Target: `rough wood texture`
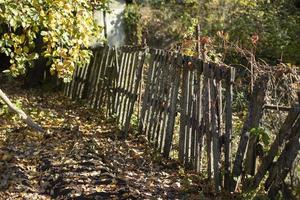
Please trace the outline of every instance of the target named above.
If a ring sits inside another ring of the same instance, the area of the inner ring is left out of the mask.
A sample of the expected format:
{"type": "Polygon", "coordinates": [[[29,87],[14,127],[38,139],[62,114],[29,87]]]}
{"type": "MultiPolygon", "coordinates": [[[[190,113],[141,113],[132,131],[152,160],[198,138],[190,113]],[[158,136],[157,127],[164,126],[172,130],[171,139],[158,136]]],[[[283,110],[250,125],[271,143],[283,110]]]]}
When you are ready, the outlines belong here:
{"type": "Polygon", "coordinates": [[[300,117],[295,123],[295,125],[293,126],[289,140],[282,152],[276,163],[269,170],[269,176],[266,181],[265,184],[265,190],[269,190],[268,195],[270,199],[275,199],[277,195],[279,190],[284,183],[284,181],[288,173],[291,169],[294,161],[295,160],[300,149],[300,117]]]}
{"type": "Polygon", "coordinates": [[[185,69],[183,69],[183,75],[181,87],[181,99],[180,121],[180,126],[179,145],[179,158],[180,162],[184,163],[185,159],[185,143],[186,137],[185,133],[187,128],[186,125],[187,99],[187,93],[188,75],[188,71],[185,69]]]}
{"type": "Polygon", "coordinates": [[[231,150],[232,130],[232,111],[233,91],[233,83],[235,76],[235,72],[234,68],[230,68],[226,82],[226,105],[225,110],[226,114],[225,121],[225,136],[224,147],[225,161],[224,165],[225,170],[224,183],[224,187],[226,190],[230,190],[231,186],[231,156],[231,150]]]}
{"type": "Polygon", "coordinates": [[[210,71],[207,63],[204,63],[204,67],[203,71],[204,75],[204,86],[205,90],[204,97],[204,122],[206,138],[207,158],[207,167],[208,179],[211,179],[213,175],[213,158],[212,154],[213,150],[212,151],[213,146],[212,143],[211,124],[211,98],[211,83],[208,77],[212,76],[209,74],[211,73],[210,71]]]}
{"type": "Polygon", "coordinates": [[[251,188],[257,188],[268,170],[273,162],[273,161],[279,150],[287,139],[291,132],[293,125],[294,127],[295,121],[298,117],[299,119],[300,111],[295,104],[291,110],[285,120],[285,121],[281,127],[277,136],[271,146],[267,154],[262,160],[262,162],[255,175],[253,179],[253,181],[251,185],[251,188]]]}
{"type": "Polygon", "coordinates": [[[265,95],[267,87],[266,81],[268,80],[268,76],[261,76],[256,80],[249,104],[249,111],[248,116],[244,124],[240,138],[240,140],[233,167],[233,171],[232,173],[233,177],[232,190],[234,191],[239,183],[242,172],[242,166],[245,158],[246,152],[249,152],[248,157],[249,165],[253,166],[256,158],[255,153],[256,136],[251,136],[250,148],[248,148],[250,136],[250,129],[258,127],[262,116],[263,106],[265,102],[265,95]],[[249,149],[249,151],[246,150],[249,149]]]}
{"type": "Polygon", "coordinates": [[[214,70],[214,66],[210,64],[211,72],[211,77],[210,81],[211,91],[211,99],[210,103],[211,113],[211,123],[210,121],[211,127],[212,149],[212,153],[213,159],[212,157],[213,163],[213,173],[214,181],[215,191],[218,192],[221,190],[220,173],[219,163],[220,161],[220,150],[219,137],[219,133],[217,130],[217,93],[216,80],[212,78],[215,77],[214,70]]]}

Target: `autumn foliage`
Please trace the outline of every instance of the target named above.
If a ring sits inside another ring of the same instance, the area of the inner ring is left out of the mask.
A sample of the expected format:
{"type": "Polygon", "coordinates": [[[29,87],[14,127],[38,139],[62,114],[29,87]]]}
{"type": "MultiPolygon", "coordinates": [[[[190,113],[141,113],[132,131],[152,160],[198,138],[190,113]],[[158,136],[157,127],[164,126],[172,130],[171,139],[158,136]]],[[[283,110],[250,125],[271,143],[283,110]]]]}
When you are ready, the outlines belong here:
{"type": "Polygon", "coordinates": [[[6,72],[13,76],[17,76],[25,73],[27,67],[31,66],[33,61],[42,57],[47,58],[48,62],[47,64],[51,66],[50,70],[52,74],[56,74],[67,82],[70,78],[76,65],[83,65],[90,61],[91,51],[87,49],[91,43],[99,39],[100,28],[95,23],[93,19],[93,9],[95,5],[105,5],[104,0],[99,2],[84,0],[23,0],[19,1],[9,0],[0,0],[0,53],[3,53],[10,58],[10,68],[6,72]]]}

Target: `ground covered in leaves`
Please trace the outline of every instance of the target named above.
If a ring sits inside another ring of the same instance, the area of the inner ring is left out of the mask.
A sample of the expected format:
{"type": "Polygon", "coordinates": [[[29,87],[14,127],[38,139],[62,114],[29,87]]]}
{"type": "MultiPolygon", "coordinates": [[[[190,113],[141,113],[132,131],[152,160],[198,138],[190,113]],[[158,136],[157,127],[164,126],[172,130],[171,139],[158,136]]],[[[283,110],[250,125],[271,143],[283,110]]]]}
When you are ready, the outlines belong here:
{"type": "Polygon", "coordinates": [[[163,159],[150,149],[144,136],[130,136],[126,141],[119,138],[120,133],[113,119],[107,119],[98,111],[89,110],[83,103],[76,103],[71,101],[58,92],[46,92],[41,89],[29,90],[22,89],[20,85],[1,82],[0,88],[22,109],[47,130],[45,134],[36,133],[21,122],[18,117],[8,113],[6,107],[0,103],[0,199],[200,199],[205,196],[209,199],[215,198],[208,184],[201,184],[199,175],[192,173],[186,173],[176,162],[163,159]]]}

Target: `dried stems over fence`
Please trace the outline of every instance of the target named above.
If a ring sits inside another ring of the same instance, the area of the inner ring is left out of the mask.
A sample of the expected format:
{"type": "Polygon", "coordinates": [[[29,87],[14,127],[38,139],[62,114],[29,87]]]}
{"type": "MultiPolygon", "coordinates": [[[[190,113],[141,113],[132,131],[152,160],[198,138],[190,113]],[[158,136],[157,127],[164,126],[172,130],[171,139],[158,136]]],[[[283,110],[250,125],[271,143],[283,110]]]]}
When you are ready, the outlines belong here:
{"type": "MultiPolygon", "coordinates": [[[[144,134],[157,150],[162,153],[165,157],[169,157],[171,151],[177,151],[179,160],[187,169],[194,169],[201,173],[206,168],[208,179],[213,180],[215,191],[219,191],[223,188],[230,190],[234,189],[238,184],[243,171],[243,165],[246,154],[251,159],[246,162],[250,166],[256,165],[256,152],[247,151],[247,147],[255,146],[257,138],[250,135],[250,129],[258,126],[264,107],[264,99],[266,88],[261,82],[268,77],[261,77],[254,84],[249,110],[249,114],[241,135],[238,151],[233,166],[231,146],[233,129],[232,120],[233,87],[235,74],[235,69],[211,63],[206,63],[201,60],[176,53],[155,49],[127,46],[119,48],[111,48],[105,46],[94,48],[94,57],[90,64],[83,68],[76,68],[72,82],[66,85],[64,90],[66,95],[74,99],[85,99],[92,108],[99,109],[105,108],[108,116],[116,116],[126,137],[129,130],[132,116],[137,115],[138,119],[137,130],[140,134],[144,134]],[[179,141],[177,141],[175,135],[179,135],[179,141]],[[179,129],[174,128],[179,124],[179,129]],[[205,168],[203,163],[207,164],[205,168]]],[[[258,171],[249,171],[254,177],[251,187],[256,189],[268,170],[270,174],[265,187],[270,190],[270,195],[275,193],[281,183],[280,180],[286,176],[286,170],[279,177],[275,170],[283,166],[290,167],[299,149],[297,145],[290,149],[287,145],[272,170],[270,166],[278,150],[278,142],[281,146],[286,138],[293,145],[299,137],[299,105],[295,105],[291,111],[285,123],[261,166],[258,171]],[[291,136],[283,137],[289,129],[291,136]],[[293,156],[290,159],[285,159],[290,152],[293,156]]]]}

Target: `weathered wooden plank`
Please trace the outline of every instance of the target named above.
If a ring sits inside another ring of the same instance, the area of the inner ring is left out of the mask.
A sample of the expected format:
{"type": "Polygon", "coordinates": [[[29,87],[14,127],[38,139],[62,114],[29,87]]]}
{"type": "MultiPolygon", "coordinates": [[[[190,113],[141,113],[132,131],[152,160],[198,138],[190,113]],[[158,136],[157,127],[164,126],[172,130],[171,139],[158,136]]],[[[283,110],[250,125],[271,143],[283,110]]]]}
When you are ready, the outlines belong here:
{"type": "Polygon", "coordinates": [[[285,120],[278,133],[267,154],[262,160],[262,162],[257,171],[253,179],[253,181],[250,187],[253,188],[257,188],[273,162],[273,161],[279,150],[283,145],[285,141],[289,136],[292,128],[295,124],[296,119],[300,117],[300,110],[296,109],[297,105],[294,105],[285,120]]]}
{"type": "MultiPolygon", "coordinates": [[[[238,185],[238,184],[240,180],[240,176],[242,172],[242,168],[245,156],[248,148],[248,144],[250,137],[250,129],[259,127],[258,126],[262,116],[263,106],[265,102],[264,100],[267,87],[266,81],[268,80],[268,76],[262,76],[257,79],[255,83],[254,90],[250,99],[249,106],[249,113],[247,118],[244,124],[240,138],[240,140],[234,163],[232,175],[233,175],[232,191],[234,191],[238,185]]],[[[252,158],[254,157],[251,156],[247,158],[247,161],[253,163],[256,158],[252,158]]],[[[253,144],[254,145],[256,139],[254,136],[251,139],[252,143],[251,143],[254,148],[253,144]]],[[[254,151],[254,149],[250,148],[251,150],[249,151],[254,151]]]]}
{"type": "MultiPolygon", "coordinates": [[[[196,168],[197,172],[200,172],[202,165],[202,157],[203,139],[203,135],[204,135],[202,126],[203,128],[202,121],[203,123],[202,116],[203,118],[202,99],[203,90],[202,83],[202,71],[197,67],[196,75],[196,79],[195,92],[194,90],[195,96],[195,119],[196,117],[195,126],[196,141],[195,158],[195,170],[196,168]]],[[[203,63],[198,63],[198,65],[203,65],[203,63]]]]}
{"type": "Polygon", "coordinates": [[[191,150],[192,148],[191,155],[192,167],[198,171],[199,146],[198,147],[199,141],[199,129],[201,121],[200,114],[201,116],[201,100],[200,96],[201,91],[200,84],[200,74],[201,76],[198,64],[202,64],[200,63],[193,63],[198,66],[196,66],[193,72],[193,88],[192,107],[192,115],[191,113],[192,119],[192,125],[191,123],[192,129],[192,140],[191,138],[192,143],[191,150]]]}
{"type": "MultiPolygon", "coordinates": [[[[132,64],[134,56],[133,53],[128,53],[129,55],[126,65],[124,66],[126,70],[125,72],[125,76],[124,76],[122,89],[125,89],[123,90],[128,91],[129,87],[130,77],[131,71],[132,73],[133,68],[132,64]]],[[[128,99],[128,95],[125,94],[127,93],[122,93],[121,109],[120,112],[120,120],[119,120],[122,126],[124,125],[126,119],[125,119],[127,111],[127,109],[126,111],[127,106],[126,104],[128,99]]]]}
{"type": "Polygon", "coordinates": [[[288,106],[278,105],[273,105],[265,104],[263,108],[265,110],[270,110],[283,111],[287,112],[291,110],[292,108],[288,106]]]}
{"type": "Polygon", "coordinates": [[[72,79],[73,80],[69,82],[68,85],[66,92],[66,95],[70,98],[72,98],[71,94],[70,96],[72,88],[72,84],[75,84],[73,82],[76,75],[77,68],[76,67],[73,73],[72,79]]]}
{"type": "Polygon", "coordinates": [[[216,104],[217,110],[216,109],[217,117],[217,125],[218,141],[219,145],[218,143],[219,149],[218,148],[219,158],[219,179],[220,187],[223,187],[223,175],[221,175],[221,163],[224,163],[222,159],[223,158],[221,154],[222,154],[221,150],[223,146],[224,142],[220,140],[225,137],[224,132],[223,113],[223,96],[222,89],[223,91],[222,82],[220,79],[216,79],[217,94],[216,98],[217,100],[216,104]]]}
{"type": "Polygon", "coordinates": [[[211,99],[211,86],[209,78],[211,72],[210,71],[209,65],[206,63],[203,64],[204,84],[204,106],[204,127],[206,135],[206,139],[207,157],[207,172],[209,181],[212,177],[213,173],[213,166],[212,145],[211,125],[211,103],[210,105],[211,99]]]}
{"type": "Polygon", "coordinates": [[[191,102],[191,117],[192,119],[190,123],[191,123],[191,162],[191,167],[194,169],[196,169],[196,149],[197,143],[196,139],[197,123],[197,104],[196,93],[200,91],[196,91],[197,85],[197,77],[196,79],[197,73],[197,69],[195,68],[192,73],[192,88],[191,95],[192,93],[191,102]]]}
{"type": "Polygon", "coordinates": [[[231,151],[232,131],[232,111],[233,91],[233,82],[235,78],[235,69],[231,67],[228,73],[228,77],[226,81],[226,97],[225,116],[225,127],[224,156],[225,161],[224,164],[225,168],[224,183],[224,187],[226,190],[230,190],[231,186],[231,156],[231,151]]]}
{"type": "Polygon", "coordinates": [[[276,163],[269,170],[269,176],[266,181],[265,184],[265,190],[267,190],[270,188],[268,195],[270,199],[275,199],[282,184],[284,184],[284,181],[289,171],[291,170],[293,163],[297,156],[299,151],[300,151],[300,119],[299,117],[292,129],[290,137],[288,142],[285,146],[283,150],[276,163]]]}
{"type": "MultiPolygon", "coordinates": [[[[191,117],[192,91],[192,71],[190,70],[188,70],[188,74],[187,91],[187,108],[185,118],[186,122],[185,137],[185,159],[184,157],[185,162],[184,162],[186,167],[189,168],[190,168],[191,149],[191,117]]],[[[187,65],[183,66],[188,69],[188,63],[185,64],[187,65]]]]}
{"type": "Polygon", "coordinates": [[[90,100],[91,94],[90,96],[92,89],[92,80],[91,80],[93,76],[95,70],[95,66],[97,61],[99,58],[100,50],[98,50],[94,49],[93,52],[92,58],[90,64],[89,64],[87,73],[86,78],[86,87],[84,92],[85,98],[87,98],[88,102],[90,100]]]}
{"type": "Polygon", "coordinates": [[[187,129],[186,118],[187,112],[186,114],[187,108],[187,95],[188,93],[187,88],[188,90],[187,85],[189,80],[188,77],[188,72],[187,68],[183,68],[183,74],[181,86],[181,91],[180,102],[181,100],[180,106],[181,104],[180,113],[180,125],[179,144],[179,161],[182,163],[186,162],[185,161],[185,149],[186,129],[187,129]]]}
{"type": "Polygon", "coordinates": [[[213,173],[214,181],[215,191],[218,192],[221,190],[220,173],[219,165],[220,159],[220,153],[219,138],[219,134],[217,130],[217,89],[215,76],[214,72],[214,68],[215,66],[210,65],[211,69],[211,76],[210,80],[211,92],[211,99],[210,103],[211,111],[211,134],[213,145],[213,153],[212,151],[213,159],[213,173]]]}

